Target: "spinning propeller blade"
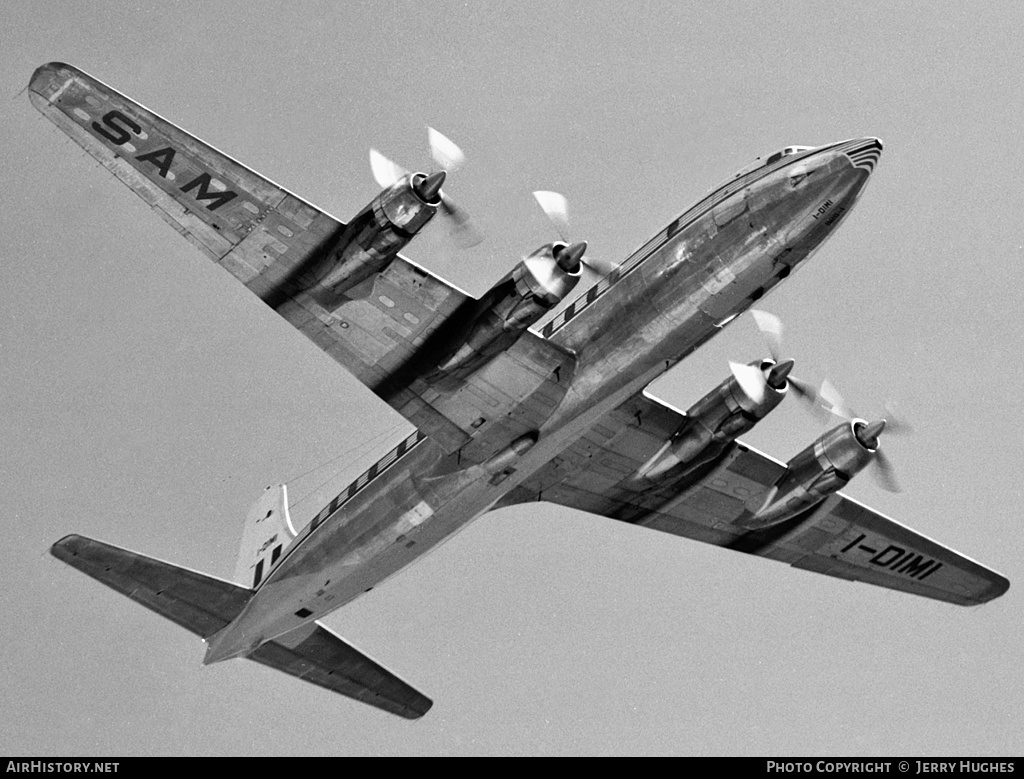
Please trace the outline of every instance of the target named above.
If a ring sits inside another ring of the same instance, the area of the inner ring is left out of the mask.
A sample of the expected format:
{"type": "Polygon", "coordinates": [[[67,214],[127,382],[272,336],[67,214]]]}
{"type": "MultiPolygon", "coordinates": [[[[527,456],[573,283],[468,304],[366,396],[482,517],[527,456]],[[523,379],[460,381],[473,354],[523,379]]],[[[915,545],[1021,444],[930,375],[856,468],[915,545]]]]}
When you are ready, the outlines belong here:
{"type": "Polygon", "coordinates": [[[409,173],[407,171],[376,150],[371,148],[370,151],[370,161],[372,174],[376,182],[383,188],[391,187],[409,173]]]}
{"type": "Polygon", "coordinates": [[[842,397],[831,382],[826,379],[822,383],[818,396],[822,403],[822,407],[828,412],[836,416],[846,420],[852,420],[855,415],[846,407],[845,402],[842,397]]]}
{"type": "Polygon", "coordinates": [[[444,135],[435,129],[428,126],[428,141],[433,159],[441,169],[447,172],[453,172],[465,162],[465,155],[457,145],[444,135]]]}
{"type": "Polygon", "coordinates": [[[872,462],[872,475],[877,485],[882,489],[891,493],[898,493],[902,492],[902,488],[895,475],[894,469],[889,458],[882,450],[878,450],[872,462]]]}
{"type": "Polygon", "coordinates": [[[773,359],[778,361],[781,350],[782,336],[782,332],[783,328],[781,320],[776,316],[768,312],[761,310],[751,309],[752,318],[768,344],[770,353],[773,359]]]}
{"type": "Polygon", "coordinates": [[[551,191],[535,191],[533,194],[538,203],[564,242],[568,243],[569,224],[568,219],[566,198],[561,194],[551,191]]]}
{"type": "Polygon", "coordinates": [[[729,365],[732,373],[743,391],[750,399],[759,404],[764,400],[768,383],[764,373],[756,367],[730,361],[729,365]]]}
{"type": "Polygon", "coordinates": [[[751,315],[767,344],[770,355],[777,365],[769,371],[768,382],[774,389],[781,389],[787,382],[794,395],[804,402],[809,411],[816,416],[820,416],[817,411],[817,394],[811,385],[789,374],[793,364],[793,360],[781,360],[784,327],[778,316],[762,310],[751,309],[751,315]]]}
{"type": "Polygon", "coordinates": [[[469,214],[465,209],[458,205],[448,196],[441,192],[441,213],[450,219],[451,234],[461,248],[468,249],[482,242],[484,236],[474,225],[469,214]]]}

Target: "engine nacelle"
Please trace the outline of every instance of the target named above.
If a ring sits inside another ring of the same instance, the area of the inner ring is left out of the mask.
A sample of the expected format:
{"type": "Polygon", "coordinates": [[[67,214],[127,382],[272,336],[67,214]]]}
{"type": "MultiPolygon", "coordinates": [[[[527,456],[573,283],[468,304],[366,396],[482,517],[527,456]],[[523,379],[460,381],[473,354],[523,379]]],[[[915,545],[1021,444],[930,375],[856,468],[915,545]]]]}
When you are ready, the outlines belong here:
{"type": "MultiPolygon", "coordinates": [[[[720,454],[727,445],[751,429],[780,403],[785,396],[788,384],[783,384],[778,390],[765,381],[759,397],[755,397],[742,386],[735,375],[730,377],[692,406],[686,413],[686,420],[657,454],[641,467],[636,476],[641,478],[654,479],[678,466],[685,466],[687,470],[709,461],[720,454]]],[[[749,365],[766,375],[777,363],[767,359],[749,365]]]]}
{"type": "Polygon", "coordinates": [[[873,441],[874,449],[865,444],[857,434],[869,425],[865,420],[855,419],[826,432],[814,443],[793,457],[787,465],[786,473],[769,492],[767,498],[747,507],[751,515],[736,522],[750,529],[758,529],[777,524],[798,515],[846,485],[854,475],[871,463],[877,451],[877,440],[873,441]]]}
{"type": "Polygon", "coordinates": [[[350,222],[333,248],[329,250],[307,278],[312,296],[325,308],[332,309],[342,302],[342,294],[370,276],[383,270],[409,242],[432,218],[441,204],[440,185],[444,178],[443,174],[426,175],[421,172],[407,175],[383,191],[350,222]]]}
{"type": "Polygon", "coordinates": [[[444,372],[462,374],[474,370],[487,360],[508,348],[531,326],[574,289],[580,278],[580,260],[586,247],[585,242],[567,246],[561,242],[545,245],[523,260],[480,299],[465,326],[459,329],[452,342],[453,352],[437,367],[444,372]]]}

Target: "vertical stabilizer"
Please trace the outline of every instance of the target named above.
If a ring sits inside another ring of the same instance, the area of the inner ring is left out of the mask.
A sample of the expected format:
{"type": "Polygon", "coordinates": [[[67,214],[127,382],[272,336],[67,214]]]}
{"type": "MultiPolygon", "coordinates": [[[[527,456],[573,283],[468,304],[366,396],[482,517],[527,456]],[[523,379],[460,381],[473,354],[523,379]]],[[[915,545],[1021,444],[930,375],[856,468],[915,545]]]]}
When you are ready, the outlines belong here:
{"type": "Polygon", "coordinates": [[[247,588],[256,589],[279,562],[284,551],[297,534],[292,525],[288,511],[287,490],[284,484],[269,486],[249,511],[245,523],[240,551],[233,580],[247,588]]]}

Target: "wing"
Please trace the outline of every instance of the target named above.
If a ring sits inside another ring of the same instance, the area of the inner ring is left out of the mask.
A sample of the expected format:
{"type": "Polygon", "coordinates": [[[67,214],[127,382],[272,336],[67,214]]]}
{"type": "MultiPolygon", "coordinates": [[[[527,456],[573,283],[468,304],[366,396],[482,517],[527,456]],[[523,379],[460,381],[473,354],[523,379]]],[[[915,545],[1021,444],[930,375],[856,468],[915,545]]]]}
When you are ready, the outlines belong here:
{"type": "Polygon", "coordinates": [[[510,493],[498,506],[543,500],[657,530],[788,563],[794,567],[854,581],[861,581],[961,605],[978,605],[1003,594],[1010,584],[1003,576],[837,492],[804,513],[764,530],[750,531],[734,523],[744,514],[744,504],[763,496],[786,471],[785,465],[737,441],[717,457],[689,474],[675,475],[667,471],[659,482],[635,477],[642,466],[658,453],[682,423],[686,415],[641,393],[601,419],[585,436],[510,493]]]}
{"type": "MultiPolygon", "coordinates": [[[[430,353],[445,324],[476,303],[469,296],[402,257],[346,293],[347,300],[329,312],[297,288],[293,281],[334,247],[346,229],[346,225],[78,69],[62,63],[48,63],[34,73],[29,86],[30,99],[37,108],[153,208],[161,218],[249,288],[314,343],[449,452],[462,448],[493,425],[504,426],[507,441],[538,427],[560,397],[559,384],[569,377],[572,359],[568,352],[529,332],[485,368],[465,380],[427,383],[416,377],[416,360],[430,353]]],[[[358,229],[360,216],[348,227],[358,229]]],[[[472,461],[472,446],[465,456],[472,461]]]]}
{"type": "MultiPolygon", "coordinates": [[[[53,544],[50,553],[62,561],[205,639],[227,626],[242,610],[253,594],[245,587],[85,537],[70,535],[53,544]]],[[[249,659],[394,714],[412,719],[422,716],[432,705],[430,699],[317,622],[261,645],[249,659]]]]}

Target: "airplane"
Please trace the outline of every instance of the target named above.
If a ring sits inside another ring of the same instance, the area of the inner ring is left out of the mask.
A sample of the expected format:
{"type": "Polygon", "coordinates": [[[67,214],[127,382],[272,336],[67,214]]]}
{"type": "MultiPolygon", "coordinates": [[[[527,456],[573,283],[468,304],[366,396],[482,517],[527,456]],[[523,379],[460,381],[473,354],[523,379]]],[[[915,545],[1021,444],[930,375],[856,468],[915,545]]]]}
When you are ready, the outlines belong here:
{"type": "MultiPolygon", "coordinates": [[[[844,495],[840,490],[868,466],[893,483],[879,440],[891,421],[850,415],[835,390],[809,391],[789,376],[794,363],[777,355],[733,366],[725,379],[684,413],[650,395],[646,388],[758,301],[808,259],[849,215],[881,158],[882,142],[867,136],[816,147],[790,146],[753,162],[683,213],[575,298],[588,261],[586,242],[553,241],[530,253],[477,300],[405,258],[401,252],[438,212],[460,232],[473,229],[443,188],[459,150],[432,130],[439,171],[407,172],[375,151],[370,161],[382,191],[348,223],[339,221],[78,69],[55,61],[35,70],[28,89],[34,106],[151,206],[159,216],[404,417],[416,429],[299,528],[291,521],[286,485],[268,486],[248,512],[233,582],[81,536],[68,535],[51,546],[52,555],[199,636],[207,645],[204,664],[244,657],[405,718],[418,719],[433,705],[431,699],[323,626],[322,619],[407,566],[478,517],[501,507],[545,502],[779,561],[798,569],[880,586],[960,605],[984,604],[1008,591],[1007,578],[844,495]],[[738,440],[792,393],[846,417],[786,463],[738,440]]],[[[564,223],[564,206],[554,193],[536,193],[554,223],[564,223]]],[[[779,325],[767,312],[753,311],[764,331],[778,337],[779,325]]]]}

